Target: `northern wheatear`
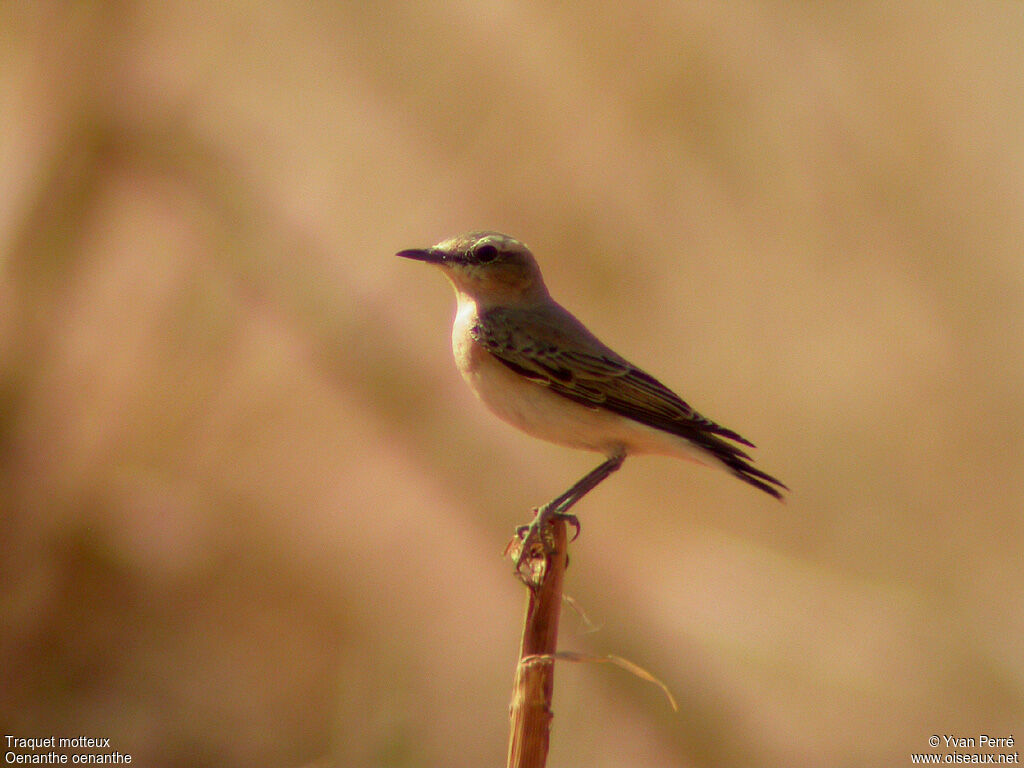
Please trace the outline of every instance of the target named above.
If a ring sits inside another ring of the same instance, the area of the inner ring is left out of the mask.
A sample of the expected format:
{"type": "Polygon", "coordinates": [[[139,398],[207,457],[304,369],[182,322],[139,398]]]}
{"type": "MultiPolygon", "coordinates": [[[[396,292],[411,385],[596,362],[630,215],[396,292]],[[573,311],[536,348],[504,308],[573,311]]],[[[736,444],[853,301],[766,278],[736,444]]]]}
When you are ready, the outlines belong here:
{"type": "Polygon", "coordinates": [[[700,415],[667,387],[605,346],[576,318],[551,298],[531,251],[520,241],[501,233],[476,231],[446,240],[430,248],[403,250],[396,255],[438,265],[455,288],[458,305],[451,338],[456,365],[471,389],[495,415],[531,435],[565,446],[604,453],[606,460],[562,494],[539,509],[522,548],[521,553],[552,516],[564,516],[575,503],[621,465],[627,455],[648,453],[673,456],[722,468],[755,487],[781,500],[784,483],[749,464],[750,456],[727,440],[753,447],[748,440],[700,415]]]}

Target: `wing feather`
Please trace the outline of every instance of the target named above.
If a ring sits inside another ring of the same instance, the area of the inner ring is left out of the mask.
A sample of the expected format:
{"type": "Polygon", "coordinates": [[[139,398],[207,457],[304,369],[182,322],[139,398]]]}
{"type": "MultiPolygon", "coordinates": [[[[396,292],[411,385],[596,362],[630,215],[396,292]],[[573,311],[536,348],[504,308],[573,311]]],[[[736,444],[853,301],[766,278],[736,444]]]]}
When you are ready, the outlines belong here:
{"type": "Polygon", "coordinates": [[[751,442],[700,414],[658,380],[630,363],[598,340],[574,317],[558,305],[540,309],[493,308],[482,313],[470,331],[473,339],[513,371],[549,388],[556,393],[590,408],[602,408],[681,437],[707,450],[719,459],[738,477],[772,495],[782,498],[774,486],[786,488],[781,482],[748,464],[749,455],[723,438],[754,448],[751,442]]]}

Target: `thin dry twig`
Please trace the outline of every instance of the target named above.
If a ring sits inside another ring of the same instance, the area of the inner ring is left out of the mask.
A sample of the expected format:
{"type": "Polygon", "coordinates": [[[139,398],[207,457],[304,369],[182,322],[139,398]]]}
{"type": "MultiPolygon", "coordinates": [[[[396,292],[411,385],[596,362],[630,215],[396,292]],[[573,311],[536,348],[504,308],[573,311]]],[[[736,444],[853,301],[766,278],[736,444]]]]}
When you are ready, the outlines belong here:
{"type": "MultiPolygon", "coordinates": [[[[557,519],[551,522],[551,539],[537,552],[533,552],[520,569],[519,575],[530,588],[510,710],[511,728],[507,764],[508,768],[544,768],[548,751],[552,717],[553,674],[565,568],[567,561],[567,536],[565,520],[557,519]]],[[[518,552],[515,539],[509,549],[514,560],[518,552]]]]}

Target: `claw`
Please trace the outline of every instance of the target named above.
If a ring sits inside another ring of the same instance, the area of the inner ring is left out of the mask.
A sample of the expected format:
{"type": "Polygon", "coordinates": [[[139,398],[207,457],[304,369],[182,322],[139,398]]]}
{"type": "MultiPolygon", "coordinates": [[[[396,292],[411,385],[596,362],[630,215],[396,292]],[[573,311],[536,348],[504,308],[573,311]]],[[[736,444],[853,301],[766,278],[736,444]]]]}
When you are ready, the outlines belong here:
{"type": "Polygon", "coordinates": [[[567,513],[559,513],[553,516],[563,520],[565,522],[574,528],[574,532],[569,541],[573,542],[577,539],[581,532],[581,526],[578,518],[574,515],[567,513]]]}
{"type": "Polygon", "coordinates": [[[570,540],[574,542],[581,532],[581,526],[578,518],[574,515],[549,508],[541,508],[537,513],[535,518],[530,524],[517,527],[516,536],[522,541],[515,562],[517,572],[532,553],[534,542],[539,541],[545,555],[553,554],[552,546],[544,535],[544,529],[553,519],[559,519],[572,526],[575,530],[570,540]]]}

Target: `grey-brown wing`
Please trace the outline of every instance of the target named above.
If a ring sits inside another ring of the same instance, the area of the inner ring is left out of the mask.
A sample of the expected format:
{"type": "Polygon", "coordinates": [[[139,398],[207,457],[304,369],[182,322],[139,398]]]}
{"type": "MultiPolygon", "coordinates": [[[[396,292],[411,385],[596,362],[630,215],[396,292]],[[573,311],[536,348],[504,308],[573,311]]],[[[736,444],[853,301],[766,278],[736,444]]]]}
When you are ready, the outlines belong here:
{"type": "Polygon", "coordinates": [[[555,393],[588,407],[606,409],[652,427],[680,436],[709,451],[729,467],[739,478],[781,499],[779,492],[768,483],[785,488],[781,482],[748,464],[749,456],[737,447],[720,439],[725,438],[754,448],[747,439],[699,414],[677,395],[652,376],[630,363],[602,343],[569,313],[555,305],[554,310],[493,309],[482,314],[471,331],[473,338],[510,369],[549,388],[555,393]]]}
{"type": "Polygon", "coordinates": [[[504,363],[521,374],[548,386],[555,392],[588,406],[608,409],[654,427],[672,432],[679,430],[709,432],[753,447],[752,443],[698,413],[677,395],[652,376],[633,365],[597,340],[570,314],[550,318],[539,312],[496,309],[483,314],[472,331],[473,338],[504,363]]]}

